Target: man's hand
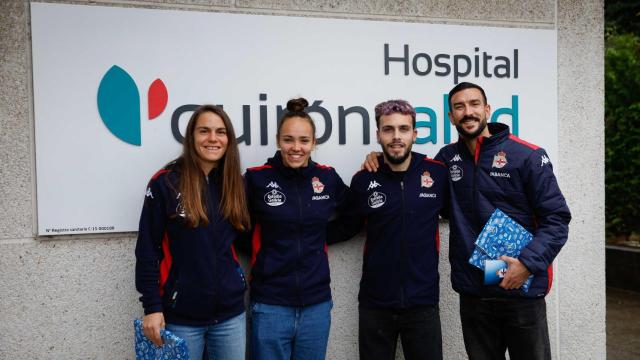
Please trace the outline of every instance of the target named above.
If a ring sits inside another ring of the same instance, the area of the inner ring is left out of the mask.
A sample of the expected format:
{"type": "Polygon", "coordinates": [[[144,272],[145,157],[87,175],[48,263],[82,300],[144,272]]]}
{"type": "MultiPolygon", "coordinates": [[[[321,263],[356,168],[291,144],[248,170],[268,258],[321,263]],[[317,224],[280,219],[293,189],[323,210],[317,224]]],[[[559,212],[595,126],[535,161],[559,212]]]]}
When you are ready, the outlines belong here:
{"type": "Polygon", "coordinates": [[[507,270],[506,274],[504,278],[500,283],[500,287],[508,290],[512,289],[516,289],[520,288],[531,274],[529,271],[518,259],[506,256],[502,256],[499,258],[507,263],[507,270]]]}
{"type": "Polygon", "coordinates": [[[374,152],[376,151],[369,153],[366,157],[365,162],[361,165],[361,169],[365,169],[370,172],[376,172],[378,169],[380,165],[378,162],[377,157],[381,155],[383,153],[379,152],[374,152]]]}
{"type": "Polygon", "coordinates": [[[163,342],[160,333],[160,329],[165,327],[164,317],[162,312],[156,312],[144,316],[142,326],[144,335],[150,340],[157,346],[159,347],[163,345],[163,342]]]}

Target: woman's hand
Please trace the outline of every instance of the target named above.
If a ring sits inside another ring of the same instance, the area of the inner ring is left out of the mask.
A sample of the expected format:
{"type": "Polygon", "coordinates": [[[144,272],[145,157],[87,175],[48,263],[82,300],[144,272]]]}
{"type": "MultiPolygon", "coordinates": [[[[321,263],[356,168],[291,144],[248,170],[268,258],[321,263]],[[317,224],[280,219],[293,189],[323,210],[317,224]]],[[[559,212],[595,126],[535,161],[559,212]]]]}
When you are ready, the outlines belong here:
{"type": "Polygon", "coordinates": [[[163,345],[163,342],[160,333],[160,329],[164,328],[165,324],[164,317],[162,312],[156,312],[144,316],[142,326],[144,335],[150,340],[157,346],[159,347],[163,345]]]}

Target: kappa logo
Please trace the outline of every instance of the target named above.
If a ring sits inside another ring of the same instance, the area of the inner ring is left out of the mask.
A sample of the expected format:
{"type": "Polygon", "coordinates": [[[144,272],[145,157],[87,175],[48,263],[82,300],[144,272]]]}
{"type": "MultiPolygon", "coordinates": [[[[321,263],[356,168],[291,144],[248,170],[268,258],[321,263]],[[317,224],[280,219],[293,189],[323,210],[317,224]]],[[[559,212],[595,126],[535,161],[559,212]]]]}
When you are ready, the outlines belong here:
{"type": "Polygon", "coordinates": [[[507,163],[506,153],[503,151],[497,152],[494,156],[492,167],[497,168],[503,168],[507,163]]]}
{"type": "Polygon", "coordinates": [[[281,189],[281,188],[275,181],[271,181],[266,187],[267,188],[277,189],[281,189]]]}
{"type": "Polygon", "coordinates": [[[550,164],[550,160],[547,155],[542,155],[541,158],[541,167],[545,165],[550,164]]]}
{"type": "Polygon", "coordinates": [[[320,180],[318,177],[313,177],[311,182],[314,193],[318,194],[323,192],[325,186],[324,185],[320,180]]]}
{"type": "MultiPolygon", "coordinates": [[[[99,84],[97,95],[97,102],[99,114],[103,122],[109,131],[119,139],[127,143],[137,146],[141,146],[141,102],[138,88],[132,77],[123,69],[114,64],[105,74],[99,84]]],[[[168,91],[162,80],[158,78],[149,85],[147,94],[148,120],[153,120],[163,113],[168,101],[168,91]]]]}
{"type": "Polygon", "coordinates": [[[462,160],[459,154],[457,154],[449,161],[454,162],[461,162],[462,160]]]}
{"type": "Polygon", "coordinates": [[[149,197],[153,199],[154,198],[150,187],[148,187],[145,195],[147,197],[149,197]]]}
{"type": "Polygon", "coordinates": [[[370,181],[370,182],[368,186],[367,191],[381,186],[377,181],[374,180],[370,181]]]}

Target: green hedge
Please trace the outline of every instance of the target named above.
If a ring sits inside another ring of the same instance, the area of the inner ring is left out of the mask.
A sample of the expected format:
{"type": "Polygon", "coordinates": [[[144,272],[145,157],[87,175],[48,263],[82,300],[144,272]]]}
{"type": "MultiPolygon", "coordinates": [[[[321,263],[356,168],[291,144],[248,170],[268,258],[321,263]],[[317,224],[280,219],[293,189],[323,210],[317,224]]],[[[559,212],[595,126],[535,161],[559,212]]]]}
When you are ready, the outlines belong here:
{"type": "Polygon", "coordinates": [[[640,233],[640,39],[631,33],[619,34],[615,29],[609,28],[605,36],[605,126],[606,210],[607,237],[620,236],[629,236],[632,232],[640,233]]]}

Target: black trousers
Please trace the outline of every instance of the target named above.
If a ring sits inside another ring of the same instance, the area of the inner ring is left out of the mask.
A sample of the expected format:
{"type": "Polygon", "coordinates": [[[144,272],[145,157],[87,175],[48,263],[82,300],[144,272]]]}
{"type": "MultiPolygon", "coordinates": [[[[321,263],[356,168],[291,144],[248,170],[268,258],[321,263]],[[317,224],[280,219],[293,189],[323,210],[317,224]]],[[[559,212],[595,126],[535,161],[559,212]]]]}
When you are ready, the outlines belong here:
{"type": "Polygon", "coordinates": [[[529,299],[515,298],[490,298],[486,299],[467,295],[460,295],[460,313],[465,346],[468,357],[472,360],[496,360],[505,359],[505,351],[509,350],[509,357],[513,360],[544,360],[551,359],[550,347],[546,314],[546,304],[544,298],[529,299]]]}
{"type": "Polygon", "coordinates": [[[399,310],[389,309],[368,309],[360,307],[359,312],[359,351],[361,360],[395,360],[398,336],[400,336],[405,360],[433,359],[442,360],[442,343],[441,326],[438,305],[414,309],[399,310]]]}

